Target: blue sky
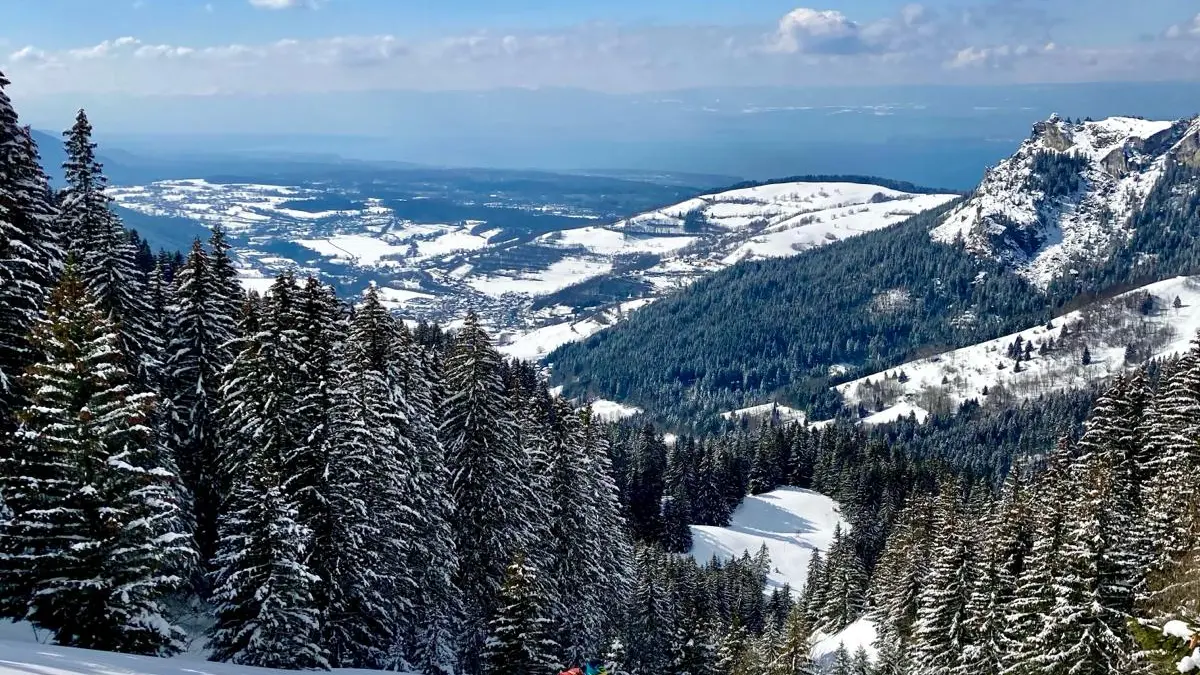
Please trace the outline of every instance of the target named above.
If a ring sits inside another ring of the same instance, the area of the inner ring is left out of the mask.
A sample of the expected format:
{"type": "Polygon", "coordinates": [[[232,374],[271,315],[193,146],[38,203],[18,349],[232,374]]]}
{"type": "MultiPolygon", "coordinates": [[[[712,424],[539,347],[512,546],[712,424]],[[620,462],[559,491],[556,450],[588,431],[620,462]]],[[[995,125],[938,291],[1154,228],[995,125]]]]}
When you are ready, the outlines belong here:
{"type": "Polygon", "coordinates": [[[925,0],[921,3],[869,0],[441,0],[0,0],[0,69],[11,77],[16,94],[29,97],[73,93],[198,95],[396,89],[485,89],[503,87],[572,87],[621,92],[746,85],[768,86],[1016,83],[1195,79],[1200,71],[1200,14],[1195,0],[925,0]]]}

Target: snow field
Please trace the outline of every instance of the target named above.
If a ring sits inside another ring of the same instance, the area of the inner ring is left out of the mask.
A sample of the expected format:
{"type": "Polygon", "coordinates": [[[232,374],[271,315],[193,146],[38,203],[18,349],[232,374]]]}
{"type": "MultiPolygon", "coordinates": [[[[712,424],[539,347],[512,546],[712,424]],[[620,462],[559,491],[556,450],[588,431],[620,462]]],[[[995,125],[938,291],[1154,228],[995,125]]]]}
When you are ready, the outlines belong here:
{"type": "Polygon", "coordinates": [[[771,570],[768,575],[768,591],[788,583],[795,594],[802,590],[806,579],[808,564],[814,550],[827,550],[832,541],[834,530],[839,524],[845,532],[849,526],[841,517],[839,505],[830,498],[809,490],[786,487],[759,495],[748,496],[735,511],[728,527],[692,525],[693,545],[690,555],[701,565],[715,556],[722,560],[739,557],[747,551],[753,556],[765,543],[771,559],[771,570]]]}

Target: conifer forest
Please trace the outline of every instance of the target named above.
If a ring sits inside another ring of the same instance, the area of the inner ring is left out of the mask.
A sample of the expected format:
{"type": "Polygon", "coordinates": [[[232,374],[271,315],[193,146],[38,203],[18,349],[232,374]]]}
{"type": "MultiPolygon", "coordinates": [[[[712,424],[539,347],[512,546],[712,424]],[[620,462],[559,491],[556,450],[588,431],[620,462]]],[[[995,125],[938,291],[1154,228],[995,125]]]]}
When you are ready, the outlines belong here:
{"type": "MultiPolygon", "coordinates": [[[[1157,675],[1200,666],[1200,492],[1192,484],[1200,469],[1200,342],[1182,356],[1155,360],[1106,382],[1003,406],[972,400],[922,422],[911,416],[869,427],[843,413],[823,425],[781,418],[687,417],[709,404],[693,400],[660,415],[608,421],[551,388],[542,365],[504,357],[474,312],[452,328],[395,317],[374,288],[349,300],[315,277],[284,271],[263,294],[244,291],[226,233],[219,225],[185,251],[155,251],[116,215],[85,111],[64,134],[63,186],[52,189],[30,130],[17,116],[0,79],[0,616],[29,624],[56,645],[161,657],[199,650],[213,662],[291,670],[372,669],[424,675],[550,675],[595,659],[613,675],[1157,675]],[[784,488],[808,491],[836,500],[842,520],[828,547],[813,552],[802,589],[768,581],[777,565],[765,546],[730,557],[692,558],[694,527],[728,527],[744,500],[784,488]],[[814,644],[869,622],[874,642],[814,655],[814,644]]],[[[1047,318],[1018,279],[988,281],[1016,306],[1011,323],[1047,318]]],[[[966,279],[978,272],[947,247],[945,267],[966,279]]],[[[846,342],[803,353],[806,370],[825,352],[866,350],[846,342]]],[[[671,339],[728,343],[730,336],[680,334],[671,339]]],[[[908,241],[930,216],[898,232],[908,241]]],[[[879,232],[863,246],[884,246],[879,232]]]]}

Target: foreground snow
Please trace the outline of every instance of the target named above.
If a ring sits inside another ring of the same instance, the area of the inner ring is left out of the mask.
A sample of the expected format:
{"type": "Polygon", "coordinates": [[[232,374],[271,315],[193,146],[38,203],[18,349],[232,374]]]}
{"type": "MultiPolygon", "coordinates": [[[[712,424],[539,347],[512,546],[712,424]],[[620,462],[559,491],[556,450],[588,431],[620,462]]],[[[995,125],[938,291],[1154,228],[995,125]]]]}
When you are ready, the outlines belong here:
{"type": "Polygon", "coordinates": [[[739,557],[747,551],[753,556],[765,543],[771,559],[771,570],[767,578],[770,588],[779,588],[787,583],[795,593],[802,589],[806,580],[808,564],[814,550],[827,550],[832,541],[835,527],[839,525],[845,530],[848,526],[841,516],[839,504],[830,498],[809,490],[786,487],[759,495],[747,497],[735,511],[728,527],[692,526],[693,544],[690,554],[700,563],[710,560],[714,555],[721,559],[739,557]]]}
{"type": "MultiPolygon", "coordinates": [[[[47,638],[46,634],[36,635],[28,624],[13,624],[5,622],[0,624],[0,675],[277,675],[284,671],[205,661],[202,654],[189,652],[172,658],[136,656],[108,652],[61,647],[39,643],[47,638]]],[[[336,669],[332,671],[341,675],[364,675],[380,671],[353,669],[336,669]]]]}

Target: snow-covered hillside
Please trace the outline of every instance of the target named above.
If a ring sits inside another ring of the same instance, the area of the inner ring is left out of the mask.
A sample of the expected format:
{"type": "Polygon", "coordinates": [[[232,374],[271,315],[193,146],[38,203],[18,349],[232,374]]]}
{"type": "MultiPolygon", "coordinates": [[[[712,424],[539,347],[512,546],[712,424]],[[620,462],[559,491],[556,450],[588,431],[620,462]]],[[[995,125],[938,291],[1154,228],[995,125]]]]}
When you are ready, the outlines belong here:
{"type": "Polygon", "coordinates": [[[756,496],[748,496],[735,511],[728,527],[692,526],[693,546],[690,553],[700,564],[709,560],[715,555],[720,559],[739,557],[747,551],[753,556],[765,543],[771,559],[771,571],[767,577],[770,588],[778,588],[788,583],[793,591],[799,592],[804,586],[808,566],[813,550],[828,550],[836,527],[848,528],[840,513],[840,506],[829,497],[804,489],[785,487],[756,496]]]}
{"type": "Polygon", "coordinates": [[[793,182],[759,186],[709,194],[608,224],[594,215],[551,204],[521,206],[531,214],[555,214],[558,229],[526,238],[482,220],[418,223],[400,216],[397,209],[412,204],[323,185],[224,184],[189,178],[109,190],[118,205],[143,214],[187,219],[208,226],[220,224],[230,231],[245,286],[261,291],[278,271],[291,268],[321,276],[351,294],[377,282],[386,304],[409,315],[445,321],[475,309],[495,330],[507,353],[534,360],[564,343],[585,338],[668,292],[742,260],[783,256],[891,225],[952,199],[953,195],[911,194],[876,185],[834,182],[793,182]]]}
{"type": "Polygon", "coordinates": [[[1077,263],[1102,259],[1131,234],[1131,218],[1141,207],[1171,161],[1196,164],[1200,121],[1154,121],[1123,117],[1074,123],[1056,116],[1035,125],[1031,138],[1024,142],[1015,154],[989,170],[973,195],[949,213],[931,235],[939,241],[952,242],[960,237],[971,251],[1010,263],[1024,276],[1042,287],[1077,263]]]}
{"type": "Polygon", "coordinates": [[[968,399],[996,402],[1032,398],[1044,393],[1078,387],[1105,379],[1154,358],[1185,352],[1200,328],[1200,277],[1177,277],[1146,286],[1057,317],[1049,323],[989,341],[912,362],[837,386],[845,401],[874,412],[865,422],[889,421],[914,412],[921,419],[928,411],[947,410],[968,399]],[[1022,354],[1019,366],[1013,355],[1016,351],[1022,354]]]}

